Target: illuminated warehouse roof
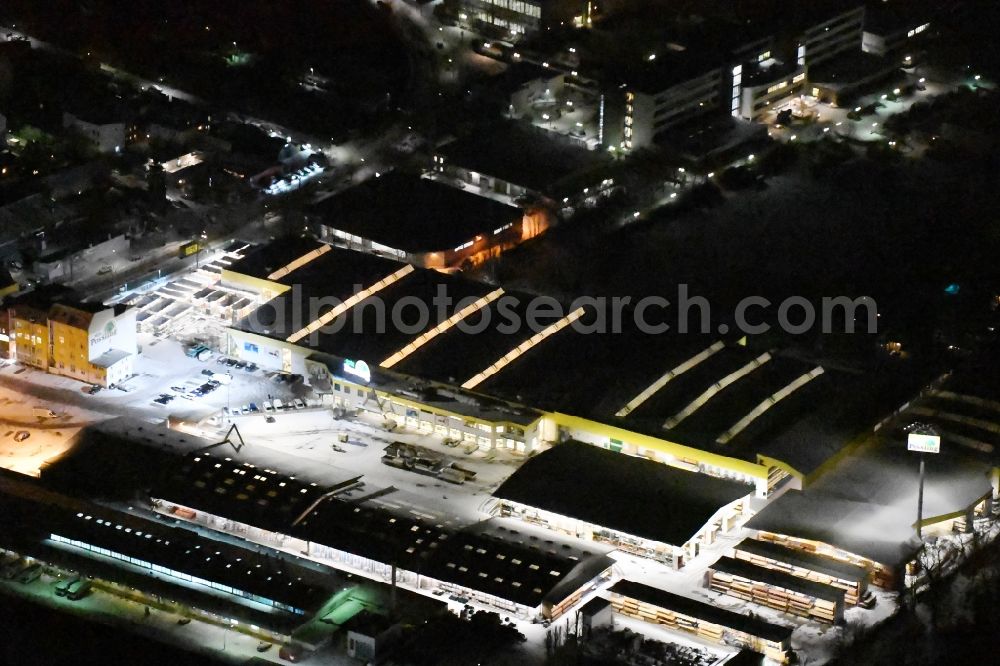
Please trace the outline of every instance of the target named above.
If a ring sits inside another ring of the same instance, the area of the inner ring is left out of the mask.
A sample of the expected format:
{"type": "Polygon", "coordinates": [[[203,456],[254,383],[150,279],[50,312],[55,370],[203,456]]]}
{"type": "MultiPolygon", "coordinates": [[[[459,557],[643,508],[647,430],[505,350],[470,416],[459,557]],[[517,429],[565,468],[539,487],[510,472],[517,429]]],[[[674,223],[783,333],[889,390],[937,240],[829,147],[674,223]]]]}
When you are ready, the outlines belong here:
{"type": "Polygon", "coordinates": [[[356,285],[367,286],[399,270],[404,265],[394,260],[364,253],[341,249],[307,238],[288,236],[267,244],[247,250],[243,257],[226,268],[222,277],[223,282],[241,286],[258,287],[269,285],[272,292],[279,293],[297,285],[305,296],[324,296],[344,300],[354,293],[356,285]]]}
{"type": "MultiPolygon", "coordinates": [[[[283,293],[234,328],[344,359],[363,360],[372,368],[450,386],[547,411],[567,414],[755,463],[761,456],[780,461],[802,475],[812,474],[843,447],[912,397],[930,378],[917,366],[892,366],[876,372],[823,366],[801,354],[739,344],[739,340],[699,334],[642,330],[636,322],[635,307],[625,306],[616,318],[610,306],[602,312],[594,302],[560,303],[556,313],[539,316],[534,327],[525,325],[530,312],[540,312],[531,295],[337,248],[325,251],[288,275],[316,275],[302,284],[299,294],[283,293]],[[295,319],[294,301],[330,295],[341,301],[295,319]],[[415,322],[414,302],[423,304],[431,316],[424,326],[405,330],[393,325],[391,312],[398,307],[408,325],[415,322]],[[433,299],[444,288],[452,300],[440,309],[433,299]],[[383,305],[386,325],[380,326],[375,296],[383,305]]],[[[281,261],[297,263],[296,253],[286,253],[256,272],[281,271],[281,261]]],[[[307,244],[297,249],[312,257],[320,246],[307,244]]],[[[646,311],[645,320],[655,325],[655,312],[646,311]]]]}
{"type": "MultiPolygon", "coordinates": [[[[906,561],[920,548],[915,533],[918,484],[918,464],[915,456],[906,450],[902,440],[869,445],[843,461],[804,490],[790,490],[765,507],[746,524],[748,528],[822,542],[891,567],[906,561]]],[[[961,514],[992,492],[987,465],[970,460],[962,455],[944,452],[927,460],[923,512],[924,519],[930,521],[961,514]]]]}

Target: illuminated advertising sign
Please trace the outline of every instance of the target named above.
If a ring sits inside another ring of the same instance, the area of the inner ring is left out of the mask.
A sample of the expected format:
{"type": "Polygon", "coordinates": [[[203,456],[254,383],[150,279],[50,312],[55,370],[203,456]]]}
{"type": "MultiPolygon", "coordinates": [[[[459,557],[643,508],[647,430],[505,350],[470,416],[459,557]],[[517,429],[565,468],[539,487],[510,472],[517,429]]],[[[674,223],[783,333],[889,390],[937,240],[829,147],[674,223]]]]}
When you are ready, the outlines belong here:
{"type": "Polygon", "coordinates": [[[343,370],[344,374],[353,376],[362,379],[365,383],[369,383],[371,380],[371,373],[368,364],[362,360],[354,361],[346,358],[343,363],[343,370]]]}
{"type": "Polygon", "coordinates": [[[940,453],[940,437],[936,435],[930,435],[910,433],[907,438],[907,447],[909,451],[925,453],[940,453]]]}
{"type": "Polygon", "coordinates": [[[111,319],[105,326],[103,330],[90,338],[89,343],[91,347],[95,346],[114,337],[117,333],[115,320],[111,319]]]}

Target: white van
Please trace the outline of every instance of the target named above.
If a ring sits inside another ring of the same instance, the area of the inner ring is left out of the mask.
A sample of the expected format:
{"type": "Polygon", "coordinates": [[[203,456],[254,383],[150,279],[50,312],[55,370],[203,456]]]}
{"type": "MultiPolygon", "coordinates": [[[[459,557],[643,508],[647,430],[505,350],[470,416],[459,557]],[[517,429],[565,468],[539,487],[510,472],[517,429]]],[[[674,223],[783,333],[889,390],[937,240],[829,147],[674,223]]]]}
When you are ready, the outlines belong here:
{"type": "Polygon", "coordinates": [[[35,417],[42,418],[55,418],[59,415],[50,409],[42,407],[33,407],[32,412],[35,417]]]}

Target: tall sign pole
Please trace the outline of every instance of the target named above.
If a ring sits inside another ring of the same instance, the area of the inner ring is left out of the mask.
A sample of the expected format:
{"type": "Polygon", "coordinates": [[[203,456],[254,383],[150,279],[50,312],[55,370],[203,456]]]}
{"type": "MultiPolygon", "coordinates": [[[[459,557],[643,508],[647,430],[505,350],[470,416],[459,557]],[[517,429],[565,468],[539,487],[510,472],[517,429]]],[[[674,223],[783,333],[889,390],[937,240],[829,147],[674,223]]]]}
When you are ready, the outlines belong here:
{"type": "Polygon", "coordinates": [[[920,451],[919,458],[919,484],[918,499],[917,522],[917,533],[918,539],[922,539],[922,510],[925,474],[925,454],[920,451]]]}
{"type": "Polygon", "coordinates": [[[925,453],[940,453],[940,437],[931,427],[923,426],[908,434],[907,441],[907,447],[909,451],[918,452],[920,456],[918,500],[916,529],[918,538],[922,538],[922,509],[924,490],[925,468],[925,453]]]}

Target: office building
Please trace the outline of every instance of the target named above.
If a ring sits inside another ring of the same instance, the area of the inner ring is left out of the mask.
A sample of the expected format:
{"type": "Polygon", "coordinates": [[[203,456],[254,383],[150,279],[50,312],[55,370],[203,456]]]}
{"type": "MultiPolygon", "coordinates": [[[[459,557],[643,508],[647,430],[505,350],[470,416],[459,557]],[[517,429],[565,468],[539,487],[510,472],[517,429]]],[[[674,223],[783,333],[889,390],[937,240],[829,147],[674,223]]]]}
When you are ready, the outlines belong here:
{"type": "Polygon", "coordinates": [[[586,27],[592,23],[591,12],[594,3],[588,0],[462,0],[459,18],[462,23],[483,31],[494,36],[512,40],[553,27],[586,27]]]}

